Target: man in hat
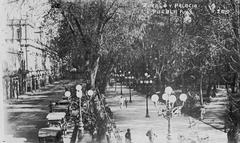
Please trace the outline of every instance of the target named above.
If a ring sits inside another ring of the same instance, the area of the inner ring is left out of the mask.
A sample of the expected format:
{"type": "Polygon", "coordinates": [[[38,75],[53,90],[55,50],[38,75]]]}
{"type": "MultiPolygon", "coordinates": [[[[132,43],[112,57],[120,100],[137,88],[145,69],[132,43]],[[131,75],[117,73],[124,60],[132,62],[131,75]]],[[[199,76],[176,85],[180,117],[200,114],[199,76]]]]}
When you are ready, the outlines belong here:
{"type": "Polygon", "coordinates": [[[125,143],[131,143],[131,136],[130,129],[127,129],[127,131],[125,135],[125,143]]]}

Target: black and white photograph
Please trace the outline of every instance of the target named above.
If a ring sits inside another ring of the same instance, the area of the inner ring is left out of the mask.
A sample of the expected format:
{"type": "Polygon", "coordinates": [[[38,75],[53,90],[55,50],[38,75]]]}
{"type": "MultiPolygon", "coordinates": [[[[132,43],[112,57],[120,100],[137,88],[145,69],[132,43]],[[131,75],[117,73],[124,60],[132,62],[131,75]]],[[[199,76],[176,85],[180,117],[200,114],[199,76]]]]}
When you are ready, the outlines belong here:
{"type": "Polygon", "coordinates": [[[0,81],[0,143],[6,143],[240,143],[240,0],[0,0],[0,7],[0,81]]]}

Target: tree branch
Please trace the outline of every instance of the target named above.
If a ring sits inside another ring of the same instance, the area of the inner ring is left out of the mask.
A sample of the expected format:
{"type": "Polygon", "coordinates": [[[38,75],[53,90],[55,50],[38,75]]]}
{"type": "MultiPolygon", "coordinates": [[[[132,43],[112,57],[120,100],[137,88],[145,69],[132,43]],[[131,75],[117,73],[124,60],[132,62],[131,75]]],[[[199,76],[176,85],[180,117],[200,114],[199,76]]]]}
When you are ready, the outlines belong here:
{"type": "Polygon", "coordinates": [[[230,68],[236,73],[239,73],[239,70],[237,70],[233,67],[231,63],[229,63],[230,68]]]}
{"type": "Polygon", "coordinates": [[[56,55],[57,56],[58,55],[56,51],[52,50],[51,47],[50,47],[47,45],[38,40],[38,41],[35,42],[45,47],[45,50],[51,53],[52,54],[56,55]]]}
{"type": "Polygon", "coordinates": [[[72,31],[72,33],[74,36],[75,38],[76,35],[72,24],[68,18],[65,14],[64,10],[63,12],[62,10],[62,14],[67,21],[71,31],[72,31]]]}
{"type": "Polygon", "coordinates": [[[232,55],[230,56],[231,60],[232,61],[237,64],[239,64],[239,61],[236,61],[233,57],[232,55]]]}
{"type": "Polygon", "coordinates": [[[112,17],[115,16],[113,15],[117,13],[115,12],[119,9],[117,7],[112,14],[110,16],[106,17],[106,18],[101,27],[99,30],[99,33],[102,33],[105,26],[110,19],[112,19],[112,17]]]}
{"type": "Polygon", "coordinates": [[[117,0],[114,0],[106,12],[107,13],[105,14],[106,16],[114,5],[117,0]]]}
{"type": "Polygon", "coordinates": [[[72,12],[70,8],[72,7],[69,7],[69,12],[73,18],[77,27],[79,32],[80,32],[81,37],[83,38],[84,36],[81,25],[80,24],[78,20],[74,14],[72,12]]]}
{"type": "Polygon", "coordinates": [[[99,20],[98,23],[96,30],[97,34],[100,34],[100,30],[102,26],[103,19],[104,19],[103,15],[104,11],[103,8],[104,10],[103,5],[101,0],[98,11],[99,15],[98,20],[99,20]]]}

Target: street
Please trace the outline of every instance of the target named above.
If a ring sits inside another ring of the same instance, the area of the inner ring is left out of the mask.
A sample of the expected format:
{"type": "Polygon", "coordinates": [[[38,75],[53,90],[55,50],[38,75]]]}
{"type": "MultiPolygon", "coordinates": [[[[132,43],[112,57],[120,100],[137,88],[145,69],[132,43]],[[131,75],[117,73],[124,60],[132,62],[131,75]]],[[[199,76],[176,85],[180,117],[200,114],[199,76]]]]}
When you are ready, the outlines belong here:
{"type": "Polygon", "coordinates": [[[6,119],[4,128],[5,128],[6,139],[5,139],[7,143],[14,143],[14,142],[18,143],[25,142],[30,143],[34,143],[38,142],[38,130],[43,127],[47,127],[47,121],[46,117],[49,112],[49,106],[50,101],[57,101],[63,97],[64,93],[64,86],[70,86],[70,85],[75,82],[69,82],[67,79],[66,81],[62,81],[56,82],[54,84],[46,86],[46,87],[34,93],[30,93],[25,95],[21,95],[18,99],[8,101],[5,106],[6,108],[5,113],[5,117],[6,119]]]}

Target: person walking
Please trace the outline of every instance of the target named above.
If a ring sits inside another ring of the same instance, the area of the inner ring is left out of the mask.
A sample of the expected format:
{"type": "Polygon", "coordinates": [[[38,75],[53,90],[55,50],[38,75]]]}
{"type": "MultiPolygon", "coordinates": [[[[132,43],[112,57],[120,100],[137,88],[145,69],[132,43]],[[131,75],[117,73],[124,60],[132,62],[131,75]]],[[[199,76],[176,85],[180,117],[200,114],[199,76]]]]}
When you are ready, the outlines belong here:
{"type": "Polygon", "coordinates": [[[106,135],[107,143],[111,143],[111,133],[109,129],[106,133],[106,135]]]}
{"type": "Polygon", "coordinates": [[[126,133],[125,134],[125,143],[131,143],[131,136],[130,129],[128,128],[126,133]]]}
{"type": "Polygon", "coordinates": [[[119,100],[120,104],[120,109],[122,109],[124,103],[124,99],[121,95],[120,98],[120,102],[119,100]]]}
{"type": "Polygon", "coordinates": [[[124,98],[124,100],[126,108],[127,108],[128,101],[127,98],[124,98]]]}
{"type": "Polygon", "coordinates": [[[151,130],[153,129],[151,129],[147,131],[146,135],[148,138],[150,143],[154,143],[155,136],[156,137],[158,136],[151,130]]]}

